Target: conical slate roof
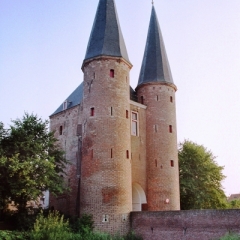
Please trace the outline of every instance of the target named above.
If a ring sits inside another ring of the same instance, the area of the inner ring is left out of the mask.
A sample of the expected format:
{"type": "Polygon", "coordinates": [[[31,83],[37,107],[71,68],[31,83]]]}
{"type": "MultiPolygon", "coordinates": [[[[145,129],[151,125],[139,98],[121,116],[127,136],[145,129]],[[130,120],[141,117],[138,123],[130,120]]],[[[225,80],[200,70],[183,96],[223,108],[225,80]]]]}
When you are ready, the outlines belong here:
{"type": "Polygon", "coordinates": [[[145,83],[152,82],[164,82],[173,83],[172,75],[171,72],[163,40],[157,17],[154,6],[153,5],[151,15],[150,22],[147,39],[143,60],[138,83],[138,86],[145,83]]]}
{"type": "Polygon", "coordinates": [[[129,62],[129,60],[124,40],[122,34],[119,22],[114,0],[99,0],[99,2],[94,22],[87,49],[86,55],[84,61],[91,58],[99,56],[107,56],[122,57],[129,62]]]}

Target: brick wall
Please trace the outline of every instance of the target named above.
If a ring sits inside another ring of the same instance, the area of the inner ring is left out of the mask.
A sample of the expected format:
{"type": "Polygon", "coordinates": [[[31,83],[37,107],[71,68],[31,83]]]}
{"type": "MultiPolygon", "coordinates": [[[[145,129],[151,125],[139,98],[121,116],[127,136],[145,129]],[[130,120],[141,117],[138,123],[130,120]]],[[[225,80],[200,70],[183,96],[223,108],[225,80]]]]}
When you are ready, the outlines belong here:
{"type": "MultiPolygon", "coordinates": [[[[146,109],[139,107],[136,105],[131,105],[131,111],[137,112],[138,114],[138,122],[139,126],[138,127],[139,133],[135,136],[131,135],[131,148],[132,156],[131,154],[132,170],[132,180],[133,184],[136,183],[140,185],[143,189],[146,194],[147,189],[146,170],[146,109]]],[[[131,119],[131,114],[130,116],[130,121],[131,119]]]]}
{"type": "Polygon", "coordinates": [[[132,229],[137,233],[142,235],[144,240],[209,240],[216,239],[224,235],[229,231],[233,232],[240,233],[240,210],[191,210],[187,211],[177,211],[155,212],[131,212],[131,219],[132,229]]]}
{"type": "Polygon", "coordinates": [[[78,185],[77,170],[76,170],[78,151],[78,146],[77,125],[82,123],[82,106],[81,104],[77,106],[63,111],[57,114],[50,117],[50,130],[55,132],[55,136],[59,141],[60,148],[65,152],[65,156],[68,161],[70,161],[70,164],[66,166],[66,171],[67,175],[64,176],[65,184],[72,190],[57,197],[51,194],[50,197],[49,208],[54,207],[55,210],[58,210],[67,215],[78,215],[77,210],[79,203],[77,203],[78,185]],[[62,133],[60,133],[60,128],[62,125],[62,133]]]}

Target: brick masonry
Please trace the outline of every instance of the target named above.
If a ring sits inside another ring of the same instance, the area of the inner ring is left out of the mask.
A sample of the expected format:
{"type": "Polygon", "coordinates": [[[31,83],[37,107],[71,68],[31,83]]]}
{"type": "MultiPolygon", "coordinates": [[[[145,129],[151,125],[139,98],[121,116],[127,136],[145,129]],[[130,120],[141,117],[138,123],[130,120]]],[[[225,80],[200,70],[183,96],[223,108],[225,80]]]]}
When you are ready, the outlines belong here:
{"type": "Polygon", "coordinates": [[[147,172],[147,187],[148,209],[150,211],[175,210],[180,210],[179,179],[178,157],[177,146],[176,112],[175,103],[175,93],[176,89],[175,85],[158,82],[152,82],[154,83],[143,84],[137,89],[138,99],[139,102],[143,102],[147,107],[146,112],[146,139],[147,145],[146,150],[147,172]]]}
{"type": "Polygon", "coordinates": [[[131,218],[132,230],[141,235],[142,235],[144,240],[212,240],[217,239],[222,236],[229,232],[240,233],[240,210],[189,210],[187,211],[177,211],[155,212],[131,212],[131,218]]]}
{"type": "Polygon", "coordinates": [[[112,233],[118,232],[124,235],[130,228],[130,211],[135,210],[143,211],[166,210],[179,210],[179,192],[178,169],[176,128],[175,90],[173,86],[160,83],[146,84],[138,89],[138,103],[130,101],[129,84],[129,73],[131,65],[121,58],[111,57],[98,57],[85,62],[83,66],[84,78],[84,88],[83,99],[80,105],[63,111],[50,117],[50,129],[55,132],[55,137],[59,139],[60,145],[70,163],[66,168],[65,184],[72,190],[57,197],[50,196],[50,206],[67,215],[78,216],[84,213],[93,215],[96,229],[112,233]],[[137,113],[137,125],[138,129],[136,137],[131,134],[132,112],[137,113]],[[169,125],[172,125],[172,133],[169,132],[169,125]],[[114,77],[109,73],[114,69],[114,77]],[[81,134],[77,134],[79,126],[81,134]],[[172,159],[175,166],[170,165],[172,159]],[[144,100],[143,104],[141,103],[143,95],[144,100]]]}
{"type": "Polygon", "coordinates": [[[129,231],[129,216],[132,209],[131,166],[131,151],[130,122],[126,115],[126,111],[130,111],[129,98],[129,73],[131,66],[121,58],[117,58],[101,57],[84,63],[83,72],[84,72],[83,117],[84,126],[83,131],[83,140],[81,185],[80,213],[93,214],[96,229],[108,232],[119,232],[121,235],[129,231]],[[94,116],[89,115],[92,108],[94,111],[94,116]],[[111,77],[111,71],[115,72],[111,77]]]}

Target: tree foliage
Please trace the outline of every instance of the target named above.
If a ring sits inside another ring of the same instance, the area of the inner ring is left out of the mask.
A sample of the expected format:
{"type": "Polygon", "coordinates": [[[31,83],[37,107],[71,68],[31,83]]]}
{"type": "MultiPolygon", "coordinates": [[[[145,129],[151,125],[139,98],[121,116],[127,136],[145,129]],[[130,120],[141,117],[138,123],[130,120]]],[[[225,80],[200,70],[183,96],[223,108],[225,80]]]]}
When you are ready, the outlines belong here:
{"type": "MultiPolygon", "coordinates": [[[[9,199],[17,204],[19,209],[23,208],[24,210],[27,201],[36,199],[41,195],[43,191],[49,190],[53,193],[59,193],[63,191],[63,179],[61,175],[64,174],[64,169],[67,162],[63,157],[63,153],[59,148],[52,132],[48,132],[48,121],[44,121],[35,115],[25,113],[22,119],[13,120],[9,130],[4,129],[3,124],[0,124],[0,195],[0,199],[4,200],[9,199]]],[[[2,205],[4,204],[2,200],[2,205]]]]}
{"type": "Polygon", "coordinates": [[[225,177],[221,171],[225,168],[219,165],[215,162],[215,158],[211,151],[210,151],[203,146],[187,140],[180,144],[179,151],[180,184],[181,206],[181,210],[194,209],[221,209],[227,207],[226,197],[222,187],[221,182],[225,177]]]}
{"type": "Polygon", "coordinates": [[[240,209],[240,199],[237,199],[233,200],[229,202],[228,203],[228,208],[233,209],[240,209]]]}

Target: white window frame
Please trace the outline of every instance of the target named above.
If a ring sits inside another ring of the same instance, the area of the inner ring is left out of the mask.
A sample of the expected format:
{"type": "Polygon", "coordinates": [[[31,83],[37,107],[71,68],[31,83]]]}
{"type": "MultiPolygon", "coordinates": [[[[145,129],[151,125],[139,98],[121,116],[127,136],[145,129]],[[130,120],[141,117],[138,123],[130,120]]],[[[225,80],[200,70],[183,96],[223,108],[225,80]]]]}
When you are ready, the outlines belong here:
{"type": "Polygon", "coordinates": [[[66,110],[68,107],[68,100],[65,100],[63,104],[63,110],[66,110]]]}
{"type": "Polygon", "coordinates": [[[134,136],[139,136],[139,116],[138,112],[132,111],[131,112],[131,135],[134,136]],[[136,131],[137,131],[135,135],[133,132],[133,128],[132,123],[135,122],[136,122],[137,127],[136,125],[136,131]],[[133,119],[133,114],[136,114],[136,118],[138,119],[133,119]]]}

